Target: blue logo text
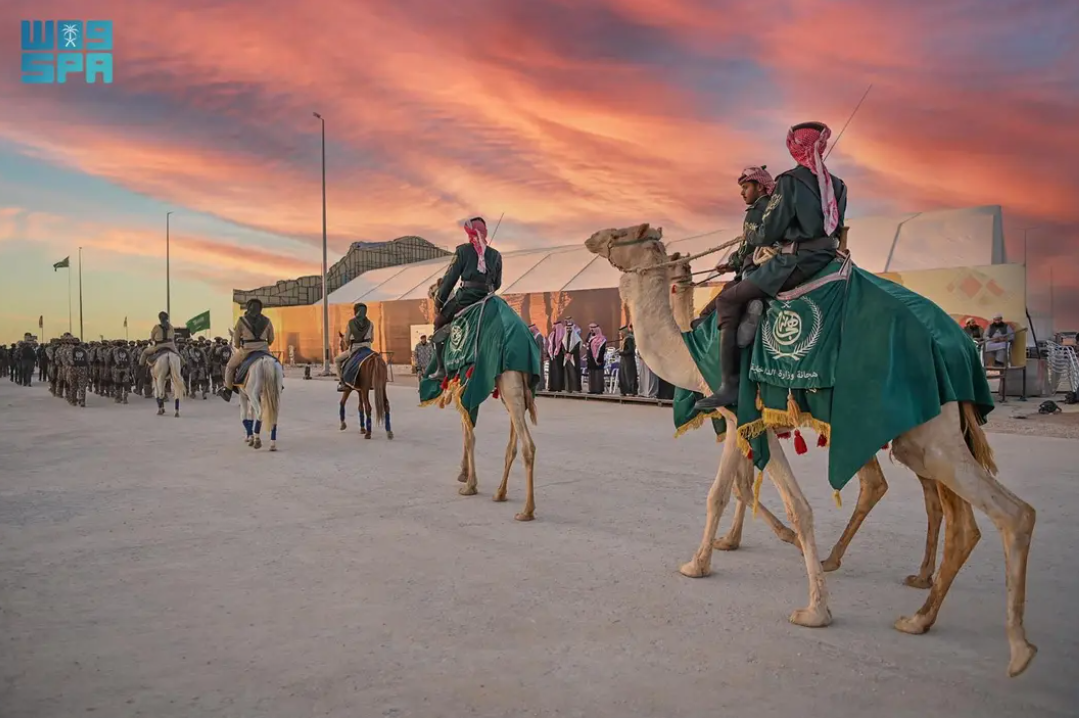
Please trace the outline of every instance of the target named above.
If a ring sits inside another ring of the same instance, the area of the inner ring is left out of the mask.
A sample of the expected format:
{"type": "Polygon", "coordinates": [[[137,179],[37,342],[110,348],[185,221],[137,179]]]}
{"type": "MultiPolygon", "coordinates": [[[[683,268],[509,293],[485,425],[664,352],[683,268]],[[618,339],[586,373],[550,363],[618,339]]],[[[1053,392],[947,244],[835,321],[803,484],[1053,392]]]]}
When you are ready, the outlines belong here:
{"type": "Polygon", "coordinates": [[[22,20],[21,25],[21,57],[22,80],[23,84],[66,84],[68,76],[74,74],[84,77],[86,84],[94,84],[100,79],[105,84],[113,83],[113,21],[93,20],[86,21],[76,20],[22,20]]]}

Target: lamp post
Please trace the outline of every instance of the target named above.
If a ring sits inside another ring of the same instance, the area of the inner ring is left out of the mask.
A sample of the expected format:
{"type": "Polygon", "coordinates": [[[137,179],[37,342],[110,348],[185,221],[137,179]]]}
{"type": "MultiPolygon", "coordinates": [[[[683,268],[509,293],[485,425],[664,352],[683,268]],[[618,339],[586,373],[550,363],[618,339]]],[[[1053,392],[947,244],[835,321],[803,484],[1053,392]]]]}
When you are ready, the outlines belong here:
{"type": "Polygon", "coordinates": [[[326,171],[325,148],[325,119],[317,112],[313,112],[313,116],[321,121],[321,154],[322,176],[322,305],[323,363],[323,376],[329,375],[329,357],[330,353],[327,284],[327,226],[326,203],[326,171]]]}
{"type": "Polygon", "coordinates": [[[169,316],[171,321],[171,299],[170,276],[170,215],[174,212],[170,211],[166,213],[166,312],[169,316]]]}

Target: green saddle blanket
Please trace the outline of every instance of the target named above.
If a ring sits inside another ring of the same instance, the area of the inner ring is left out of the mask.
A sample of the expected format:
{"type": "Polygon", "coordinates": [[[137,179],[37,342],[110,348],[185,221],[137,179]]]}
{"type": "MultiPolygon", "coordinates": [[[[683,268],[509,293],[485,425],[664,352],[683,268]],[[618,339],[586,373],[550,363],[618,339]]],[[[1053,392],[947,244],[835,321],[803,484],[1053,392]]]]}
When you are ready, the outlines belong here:
{"type": "MultiPolygon", "coordinates": [[[[770,459],[765,430],[811,428],[819,434],[818,446],[828,446],[829,483],[838,492],[881,447],[905,432],[936,417],[944,404],[955,401],[973,402],[981,422],[993,408],[993,398],[976,347],[957,322],[931,300],[838,259],[806,283],[771,300],[752,346],[742,350],[736,436],[740,449],[762,471],[770,459]]],[[[708,386],[715,391],[721,382],[717,326],[713,320],[704,322],[693,331],[683,333],[683,339],[708,386]]],[[[728,428],[719,413],[702,416],[692,406],[702,394],[679,387],[673,400],[676,437],[711,418],[717,436],[724,437],[728,428]]]]}
{"type": "MultiPolygon", "coordinates": [[[[497,376],[508,371],[518,371],[530,376],[529,387],[534,392],[540,380],[542,371],[539,347],[521,317],[500,297],[491,295],[483,300],[465,309],[452,321],[444,351],[447,378],[441,381],[422,378],[419,387],[421,406],[436,404],[442,407],[453,401],[475,427],[479,407],[495,390],[497,376]]],[[[438,363],[434,356],[424,373],[425,377],[434,372],[438,363]]]]}

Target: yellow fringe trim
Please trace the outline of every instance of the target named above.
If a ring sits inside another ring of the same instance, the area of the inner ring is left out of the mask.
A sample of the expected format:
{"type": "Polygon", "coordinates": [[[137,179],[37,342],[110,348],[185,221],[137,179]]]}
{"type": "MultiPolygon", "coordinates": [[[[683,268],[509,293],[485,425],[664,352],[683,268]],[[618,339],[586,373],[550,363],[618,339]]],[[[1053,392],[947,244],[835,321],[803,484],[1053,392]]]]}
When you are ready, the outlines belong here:
{"type": "Polygon", "coordinates": [[[722,419],[722,415],[718,410],[711,412],[698,414],[681,426],[677,427],[674,438],[679,438],[686,433],[699,428],[709,419],[722,419]]]}
{"type": "Polygon", "coordinates": [[[760,492],[764,476],[764,471],[759,471],[754,483],[753,490],[753,504],[752,515],[754,519],[757,517],[760,503],[760,492]]]}
{"type": "Polygon", "coordinates": [[[837,508],[842,508],[842,500],[840,494],[841,493],[837,490],[833,492],[834,500],[837,508]]]}

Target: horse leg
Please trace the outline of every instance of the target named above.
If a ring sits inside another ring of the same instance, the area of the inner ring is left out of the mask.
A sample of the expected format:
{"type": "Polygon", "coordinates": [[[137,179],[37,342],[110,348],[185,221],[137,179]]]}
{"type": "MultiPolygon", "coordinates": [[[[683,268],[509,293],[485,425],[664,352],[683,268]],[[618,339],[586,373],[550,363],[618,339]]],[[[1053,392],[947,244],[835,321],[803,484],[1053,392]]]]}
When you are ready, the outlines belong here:
{"type": "Polygon", "coordinates": [[[384,415],[385,427],[387,434],[387,439],[393,440],[394,436],[391,425],[390,412],[390,406],[387,393],[383,392],[384,397],[384,415]]]}
{"type": "Polygon", "coordinates": [[[928,524],[924,557],[918,574],[907,576],[904,582],[906,586],[925,589],[932,587],[932,578],[936,565],[936,558],[939,540],[939,535],[943,514],[941,500],[934,481],[918,476],[923,492],[928,524]]]}
{"type": "Polygon", "coordinates": [[[347,387],[344,393],[343,393],[339,403],[339,410],[340,430],[343,431],[347,428],[346,418],[347,404],[347,400],[351,392],[347,387]]]}
{"type": "Polygon", "coordinates": [[[851,541],[874,506],[887,492],[888,486],[877,458],[873,457],[858,471],[857,476],[859,480],[859,494],[855,509],[841,536],[822,565],[823,571],[828,572],[839,569],[843,556],[851,541]]]}
{"type": "Polygon", "coordinates": [[[360,390],[361,404],[361,427],[364,434],[364,438],[368,440],[372,438],[371,421],[371,410],[369,390],[365,388],[360,390]]]}

